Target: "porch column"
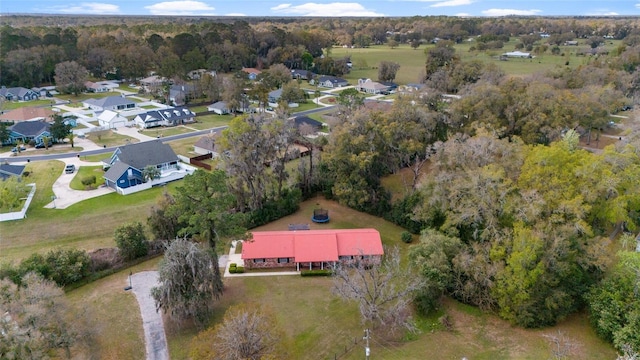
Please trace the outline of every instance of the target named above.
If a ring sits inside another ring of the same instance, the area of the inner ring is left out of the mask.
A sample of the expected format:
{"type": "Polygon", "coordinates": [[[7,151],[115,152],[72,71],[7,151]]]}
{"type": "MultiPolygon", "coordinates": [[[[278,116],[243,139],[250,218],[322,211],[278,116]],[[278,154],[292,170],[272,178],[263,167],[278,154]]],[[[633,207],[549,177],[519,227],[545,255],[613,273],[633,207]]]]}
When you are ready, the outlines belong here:
{"type": "Polygon", "coordinates": [[[324,262],[321,262],[321,270],[324,270],[324,262]]]}
{"type": "Polygon", "coordinates": [[[296,268],[299,273],[300,270],[300,263],[296,262],[296,268]]]}
{"type": "Polygon", "coordinates": [[[309,270],[312,270],[312,262],[309,262],[309,270]]]}

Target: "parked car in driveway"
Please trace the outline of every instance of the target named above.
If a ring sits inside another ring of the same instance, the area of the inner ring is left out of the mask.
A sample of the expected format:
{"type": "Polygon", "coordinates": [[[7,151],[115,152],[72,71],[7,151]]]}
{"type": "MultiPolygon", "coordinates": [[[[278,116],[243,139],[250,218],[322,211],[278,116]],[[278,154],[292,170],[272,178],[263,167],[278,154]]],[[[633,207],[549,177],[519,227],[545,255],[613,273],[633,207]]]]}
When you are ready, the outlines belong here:
{"type": "Polygon", "coordinates": [[[71,164],[69,164],[65,166],[65,172],[66,174],[70,174],[74,173],[75,169],[75,165],[71,164]]]}

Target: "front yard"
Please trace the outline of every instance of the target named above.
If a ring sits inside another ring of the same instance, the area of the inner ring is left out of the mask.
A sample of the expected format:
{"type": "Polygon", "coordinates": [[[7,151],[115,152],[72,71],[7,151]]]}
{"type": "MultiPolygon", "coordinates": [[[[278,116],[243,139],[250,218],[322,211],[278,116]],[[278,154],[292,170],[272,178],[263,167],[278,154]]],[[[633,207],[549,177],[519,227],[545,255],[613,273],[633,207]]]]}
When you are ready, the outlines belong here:
{"type": "Polygon", "coordinates": [[[136,143],[140,140],[124,135],[122,135],[111,130],[104,130],[100,131],[91,132],[86,134],[86,138],[90,140],[96,144],[108,147],[125,145],[131,143],[136,143]]]}

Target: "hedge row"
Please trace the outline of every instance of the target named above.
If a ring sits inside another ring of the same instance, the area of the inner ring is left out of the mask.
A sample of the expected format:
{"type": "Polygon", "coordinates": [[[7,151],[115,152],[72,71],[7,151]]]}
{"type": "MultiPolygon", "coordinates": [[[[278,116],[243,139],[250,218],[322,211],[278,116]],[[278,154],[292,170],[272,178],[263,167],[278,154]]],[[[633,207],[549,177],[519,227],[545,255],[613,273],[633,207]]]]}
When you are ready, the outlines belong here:
{"type": "Polygon", "coordinates": [[[301,271],[301,276],[304,277],[324,276],[330,276],[334,273],[330,270],[305,270],[301,271]]]}

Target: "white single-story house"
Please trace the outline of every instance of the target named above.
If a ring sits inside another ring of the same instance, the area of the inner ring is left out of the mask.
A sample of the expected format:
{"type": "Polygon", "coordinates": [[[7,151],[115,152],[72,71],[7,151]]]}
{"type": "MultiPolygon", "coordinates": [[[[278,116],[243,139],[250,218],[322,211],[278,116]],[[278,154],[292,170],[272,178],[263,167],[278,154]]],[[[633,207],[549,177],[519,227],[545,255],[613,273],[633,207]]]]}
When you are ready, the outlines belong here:
{"type": "Polygon", "coordinates": [[[115,129],[115,128],[127,126],[130,122],[126,118],[120,115],[116,112],[109,110],[105,110],[98,116],[98,120],[99,126],[105,127],[111,129],[115,129]]]}
{"type": "Polygon", "coordinates": [[[509,52],[502,54],[503,57],[512,58],[532,58],[532,56],[530,53],[517,51],[512,51],[514,52],[509,52]]]}
{"type": "Polygon", "coordinates": [[[324,76],[320,76],[317,80],[319,86],[329,88],[337,88],[349,85],[348,81],[344,79],[332,76],[328,76],[322,75],[324,76]]]}
{"type": "Polygon", "coordinates": [[[389,91],[389,86],[380,83],[369,79],[359,79],[356,88],[359,91],[371,94],[379,94],[386,91],[389,91]]]}
{"type": "Polygon", "coordinates": [[[194,152],[200,155],[210,154],[214,157],[218,157],[219,154],[216,148],[215,140],[216,136],[215,134],[209,134],[198,139],[194,145],[194,152]]]}
{"type": "Polygon", "coordinates": [[[227,107],[226,102],[222,101],[218,101],[218,102],[212,104],[207,107],[207,110],[215,113],[219,115],[222,115],[229,114],[229,110],[227,107]]]}
{"type": "Polygon", "coordinates": [[[105,85],[100,83],[95,83],[90,81],[86,81],[84,85],[88,92],[97,93],[109,92],[110,88],[105,85]]]}

